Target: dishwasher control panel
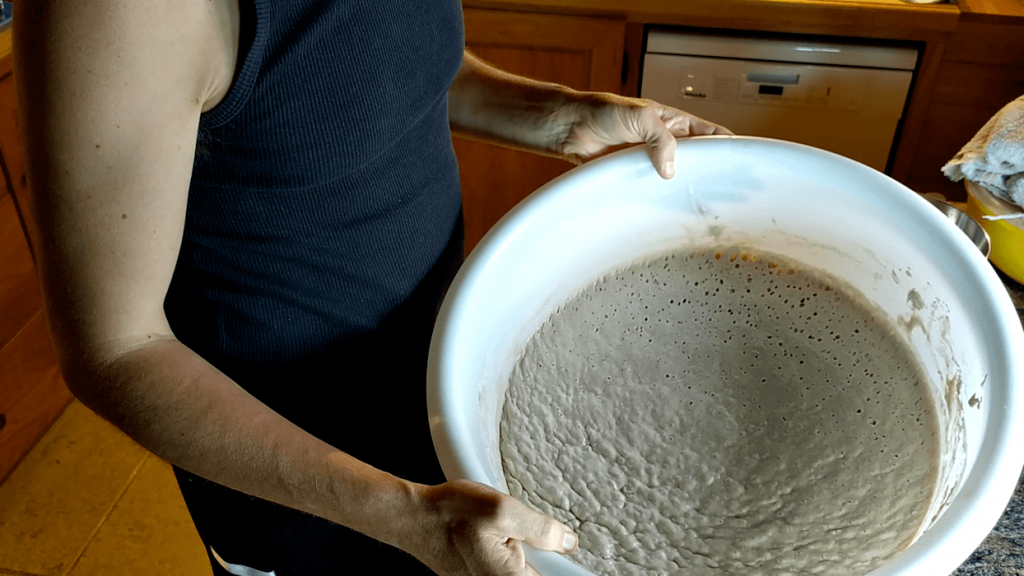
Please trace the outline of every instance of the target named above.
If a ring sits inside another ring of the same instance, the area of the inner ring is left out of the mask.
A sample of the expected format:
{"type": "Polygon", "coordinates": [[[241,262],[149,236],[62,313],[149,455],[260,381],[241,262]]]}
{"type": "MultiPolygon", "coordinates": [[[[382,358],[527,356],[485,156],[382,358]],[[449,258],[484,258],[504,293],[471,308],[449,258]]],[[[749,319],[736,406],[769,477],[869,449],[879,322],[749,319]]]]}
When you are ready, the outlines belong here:
{"type": "MultiPolygon", "coordinates": [[[[912,72],[899,70],[884,70],[768,63],[756,61],[724,60],[682,56],[649,54],[645,62],[645,79],[653,83],[676,83],[675,90],[680,98],[763,106],[776,106],[854,112],[870,116],[886,116],[899,118],[902,113],[903,102],[912,78],[912,72]]],[[[645,91],[654,88],[645,83],[645,91]]]]}

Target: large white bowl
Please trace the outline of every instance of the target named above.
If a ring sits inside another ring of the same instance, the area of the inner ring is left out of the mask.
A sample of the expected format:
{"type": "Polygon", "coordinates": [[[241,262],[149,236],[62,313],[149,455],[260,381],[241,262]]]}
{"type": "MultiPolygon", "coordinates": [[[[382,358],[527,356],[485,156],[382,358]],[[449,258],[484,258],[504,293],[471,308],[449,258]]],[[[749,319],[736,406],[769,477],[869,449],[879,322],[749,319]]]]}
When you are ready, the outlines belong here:
{"type": "MultiPolygon", "coordinates": [[[[994,526],[1012,494],[1024,461],[1022,402],[1024,336],[1016,313],[996,274],[971,242],[946,218],[909,189],[877,171],[834,154],[796,144],[757,138],[709,137],[678,141],[675,179],[660,180],[642,148],[623,151],[578,168],[538,190],[502,219],[470,255],[444,302],[433,336],[428,375],[429,412],[435,448],[448,478],[468,478],[507,491],[498,451],[498,423],[509,374],[530,336],[557,306],[601,275],[651,253],[674,247],[743,244],[768,249],[839,276],[877,303],[905,333],[928,372],[943,429],[940,493],[924,531],[910,548],[870,574],[877,576],[949,574],[961,564],[994,526]],[[907,298],[913,289],[924,300],[925,309],[915,310],[919,298],[907,298]]],[[[528,550],[528,560],[543,576],[590,574],[558,554],[528,550]]]]}

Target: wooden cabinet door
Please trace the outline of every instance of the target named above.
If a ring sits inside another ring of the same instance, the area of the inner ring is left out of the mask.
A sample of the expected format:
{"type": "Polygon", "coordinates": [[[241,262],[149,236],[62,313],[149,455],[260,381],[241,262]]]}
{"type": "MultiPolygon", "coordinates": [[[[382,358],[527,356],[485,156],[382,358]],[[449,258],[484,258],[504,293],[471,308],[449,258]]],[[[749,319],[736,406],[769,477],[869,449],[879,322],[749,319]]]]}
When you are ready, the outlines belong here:
{"type": "Polygon", "coordinates": [[[35,267],[23,227],[23,220],[30,220],[20,129],[17,120],[14,82],[11,73],[11,58],[0,59],[0,166],[3,170],[0,180],[0,254],[0,482],[2,482],[24,455],[30,450],[73,398],[59,372],[57,360],[46,326],[35,267]]]}
{"type": "MultiPolygon", "coordinates": [[[[465,8],[466,47],[477,56],[503,70],[540,80],[560,83],[575,89],[620,92],[626,22],[619,20],[465,8]]],[[[466,225],[466,251],[470,251],[491,226],[519,201],[542,185],[573,167],[569,162],[455,137],[455,148],[459,161],[466,225]]]]}
{"type": "Polygon", "coordinates": [[[23,225],[31,226],[32,221],[27,194],[27,188],[22,147],[21,129],[18,120],[14,79],[11,73],[11,58],[7,57],[0,64],[0,97],[0,153],[3,157],[3,163],[8,180],[5,187],[14,196],[23,225]]]}

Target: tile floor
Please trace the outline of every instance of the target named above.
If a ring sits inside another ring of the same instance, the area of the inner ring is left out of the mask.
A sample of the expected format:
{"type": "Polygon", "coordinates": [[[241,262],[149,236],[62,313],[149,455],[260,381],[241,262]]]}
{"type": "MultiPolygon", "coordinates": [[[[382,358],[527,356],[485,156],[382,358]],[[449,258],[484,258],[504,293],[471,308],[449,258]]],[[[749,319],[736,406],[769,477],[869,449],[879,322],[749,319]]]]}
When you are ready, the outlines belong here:
{"type": "Polygon", "coordinates": [[[0,487],[0,576],[186,575],[207,576],[212,574],[202,545],[189,518],[169,465],[146,451],[75,400],[0,487]]]}

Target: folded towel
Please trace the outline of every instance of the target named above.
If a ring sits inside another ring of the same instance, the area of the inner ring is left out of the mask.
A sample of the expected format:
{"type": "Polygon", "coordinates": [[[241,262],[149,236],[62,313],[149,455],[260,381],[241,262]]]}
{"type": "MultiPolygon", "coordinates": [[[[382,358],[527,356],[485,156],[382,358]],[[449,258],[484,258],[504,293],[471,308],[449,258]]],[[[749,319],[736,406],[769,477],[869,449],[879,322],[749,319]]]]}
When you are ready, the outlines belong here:
{"type": "Polygon", "coordinates": [[[983,185],[994,194],[1002,199],[1024,207],[1024,95],[1005,106],[984,125],[974,137],[942,169],[943,173],[954,182],[965,178],[983,185]]]}

